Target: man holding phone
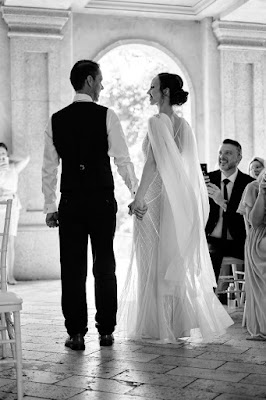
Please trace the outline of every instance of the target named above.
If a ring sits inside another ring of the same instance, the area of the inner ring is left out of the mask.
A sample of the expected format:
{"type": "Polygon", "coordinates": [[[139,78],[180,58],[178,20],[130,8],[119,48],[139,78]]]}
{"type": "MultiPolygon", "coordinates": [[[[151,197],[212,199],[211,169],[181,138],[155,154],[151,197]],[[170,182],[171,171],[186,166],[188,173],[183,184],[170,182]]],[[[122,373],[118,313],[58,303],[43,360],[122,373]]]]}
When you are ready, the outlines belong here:
{"type": "MultiPolygon", "coordinates": [[[[218,161],[219,165],[219,170],[213,171],[207,174],[203,172],[208,191],[210,206],[210,214],[205,228],[208,244],[216,279],[218,282],[223,256],[229,256],[244,259],[244,247],[246,235],[245,226],[243,216],[236,212],[246,185],[254,179],[248,175],[243,173],[237,168],[242,158],[242,150],[241,146],[237,141],[229,139],[225,139],[219,149],[218,161]]],[[[226,303],[226,295],[220,294],[219,298],[222,303],[226,303]]],[[[224,271],[227,276],[230,271],[224,271]]]]}

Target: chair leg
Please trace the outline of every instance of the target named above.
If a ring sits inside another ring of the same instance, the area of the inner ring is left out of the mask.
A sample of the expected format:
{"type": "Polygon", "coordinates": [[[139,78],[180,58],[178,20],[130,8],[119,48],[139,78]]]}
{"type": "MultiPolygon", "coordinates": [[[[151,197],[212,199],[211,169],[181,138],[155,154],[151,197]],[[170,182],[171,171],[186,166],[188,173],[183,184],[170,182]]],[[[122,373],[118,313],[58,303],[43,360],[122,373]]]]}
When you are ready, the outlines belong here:
{"type": "Polygon", "coordinates": [[[246,325],[246,301],[245,301],[243,314],[242,323],[242,327],[245,327],[246,325]]]}
{"type": "Polygon", "coordinates": [[[14,317],[14,329],[15,333],[16,353],[16,367],[17,387],[17,392],[18,400],[22,400],[23,398],[23,388],[22,367],[22,355],[21,334],[20,319],[20,315],[19,311],[17,311],[13,313],[14,317]]]}
{"type": "MultiPolygon", "coordinates": [[[[8,334],[10,340],[14,340],[15,338],[14,325],[12,320],[11,313],[9,312],[7,313],[5,313],[6,323],[8,334]]],[[[14,343],[11,343],[11,347],[12,355],[15,360],[16,357],[16,347],[14,343]]]]}
{"type": "Polygon", "coordinates": [[[238,280],[238,276],[236,272],[237,270],[237,266],[236,264],[232,264],[232,269],[234,280],[235,287],[236,291],[236,298],[238,307],[239,307],[241,302],[240,299],[240,288],[238,280]]]}
{"type": "Polygon", "coordinates": [[[245,293],[245,282],[243,282],[242,287],[242,291],[240,300],[240,304],[241,306],[245,306],[245,296],[246,298],[245,293]]]}
{"type": "MultiPolygon", "coordinates": [[[[5,313],[1,313],[1,324],[3,328],[1,331],[1,334],[2,340],[7,340],[7,326],[5,313]]],[[[7,348],[8,344],[7,343],[3,343],[2,346],[2,357],[5,358],[7,357],[7,348]]]]}

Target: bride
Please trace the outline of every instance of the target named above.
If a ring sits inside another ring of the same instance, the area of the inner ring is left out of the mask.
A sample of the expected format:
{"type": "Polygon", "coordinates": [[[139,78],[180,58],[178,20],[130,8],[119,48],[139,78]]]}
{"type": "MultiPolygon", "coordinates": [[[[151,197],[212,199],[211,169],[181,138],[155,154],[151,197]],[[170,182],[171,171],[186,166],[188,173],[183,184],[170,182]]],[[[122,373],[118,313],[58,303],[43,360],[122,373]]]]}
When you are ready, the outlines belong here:
{"type": "Polygon", "coordinates": [[[158,106],[159,113],[148,120],[148,133],[143,143],[143,149],[146,159],[140,184],[134,200],[130,205],[130,213],[137,215],[134,222],[133,247],[129,269],[118,307],[118,320],[117,331],[125,337],[135,339],[154,339],[165,343],[174,342],[179,338],[199,335],[205,339],[214,334],[223,333],[233,322],[213,292],[216,283],[207,245],[204,228],[208,217],[209,209],[208,195],[200,167],[194,135],[188,123],[173,111],[173,105],[181,105],[186,102],[188,94],[182,89],[183,81],[177,74],[161,73],[153,79],[149,91],[150,103],[158,106]],[[138,211],[144,209],[147,203],[148,210],[144,217],[138,215],[138,211]]]}

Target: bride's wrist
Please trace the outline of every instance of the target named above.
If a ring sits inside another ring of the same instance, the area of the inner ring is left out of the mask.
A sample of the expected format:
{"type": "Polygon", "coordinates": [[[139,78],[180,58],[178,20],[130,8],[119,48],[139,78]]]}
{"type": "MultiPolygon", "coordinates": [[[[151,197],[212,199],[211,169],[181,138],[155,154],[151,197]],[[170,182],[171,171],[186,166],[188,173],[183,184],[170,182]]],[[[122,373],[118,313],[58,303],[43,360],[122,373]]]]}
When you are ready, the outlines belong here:
{"type": "Polygon", "coordinates": [[[144,198],[144,197],[137,193],[134,199],[134,201],[141,202],[143,202],[144,198]]]}

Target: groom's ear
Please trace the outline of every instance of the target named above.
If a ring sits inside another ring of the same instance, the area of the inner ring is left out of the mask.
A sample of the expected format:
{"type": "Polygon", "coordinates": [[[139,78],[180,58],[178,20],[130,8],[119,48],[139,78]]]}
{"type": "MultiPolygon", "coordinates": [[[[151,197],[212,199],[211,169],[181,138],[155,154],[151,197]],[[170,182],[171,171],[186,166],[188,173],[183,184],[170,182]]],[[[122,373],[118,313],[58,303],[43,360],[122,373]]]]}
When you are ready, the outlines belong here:
{"type": "Polygon", "coordinates": [[[86,79],[87,83],[89,87],[92,87],[94,81],[91,75],[88,75],[86,79]]]}

